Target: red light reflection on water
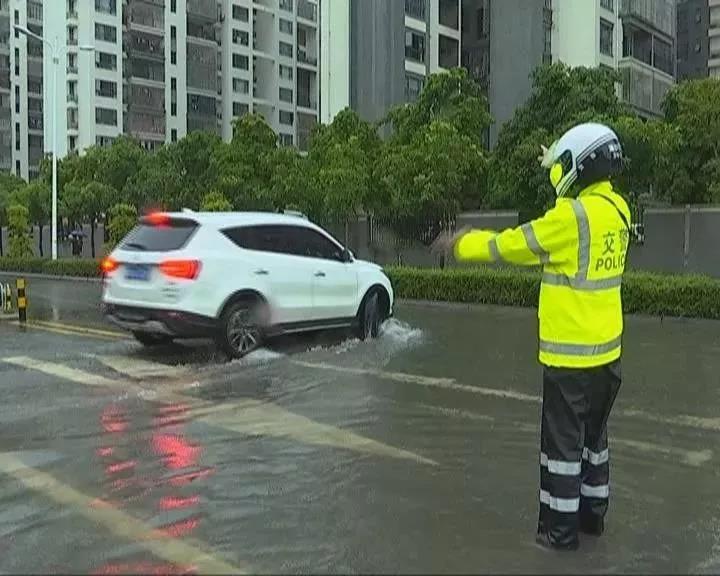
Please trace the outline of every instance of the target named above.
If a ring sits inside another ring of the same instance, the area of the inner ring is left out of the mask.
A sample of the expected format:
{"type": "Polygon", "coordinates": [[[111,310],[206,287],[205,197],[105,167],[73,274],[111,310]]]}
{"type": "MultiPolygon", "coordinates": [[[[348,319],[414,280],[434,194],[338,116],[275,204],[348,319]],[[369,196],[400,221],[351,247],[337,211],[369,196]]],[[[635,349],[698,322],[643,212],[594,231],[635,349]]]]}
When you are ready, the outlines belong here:
{"type": "Polygon", "coordinates": [[[197,574],[197,567],[193,566],[178,566],[171,564],[157,564],[149,562],[138,562],[136,563],[108,563],[91,573],[98,576],[105,575],[136,574],[157,575],[182,575],[197,574]]]}

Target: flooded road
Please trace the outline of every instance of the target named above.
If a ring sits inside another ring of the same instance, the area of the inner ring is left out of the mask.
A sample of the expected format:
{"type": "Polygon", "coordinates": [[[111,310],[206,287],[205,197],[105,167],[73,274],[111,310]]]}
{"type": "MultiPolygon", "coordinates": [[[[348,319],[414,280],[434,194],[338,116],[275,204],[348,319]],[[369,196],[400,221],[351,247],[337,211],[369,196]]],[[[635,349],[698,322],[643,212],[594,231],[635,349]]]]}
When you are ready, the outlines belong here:
{"type": "Polygon", "coordinates": [[[23,330],[8,319],[0,324],[0,573],[72,572],[77,573],[474,573],[716,572],[720,571],[720,323],[633,317],[627,319],[623,385],[611,422],[611,506],[603,539],[584,538],[577,554],[552,554],[533,545],[537,513],[540,369],[536,362],[536,319],[534,310],[402,303],[378,340],[365,345],[340,333],[277,342],[239,362],[228,363],[208,343],[194,342],[148,351],[103,323],[99,313],[99,286],[94,283],[30,280],[30,324],[23,330]]]}

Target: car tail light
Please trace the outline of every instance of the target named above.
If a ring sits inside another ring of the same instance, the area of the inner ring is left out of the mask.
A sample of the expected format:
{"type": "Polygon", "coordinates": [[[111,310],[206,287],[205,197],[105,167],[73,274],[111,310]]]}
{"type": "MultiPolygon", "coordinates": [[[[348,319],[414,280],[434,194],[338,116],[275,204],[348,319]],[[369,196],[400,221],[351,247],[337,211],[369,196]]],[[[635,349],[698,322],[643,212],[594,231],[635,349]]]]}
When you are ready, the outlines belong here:
{"type": "Polygon", "coordinates": [[[166,276],[173,278],[192,280],[196,279],[199,274],[201,266],[200,262],[197,260],[167,260],[160,263],[159,268],[162,273],[166,276]]]}
{"type": "Polygon", "coordinates": [[[169,215],[161,212],[154,212],[147,215],[143,220],[153,226],[160,227],[169,226],[171,220],[169,215]]]}
{"type": "Polygon", "coordinates": [[[114,258],[110,257],[106,257],[101,261],[100,266],[101,271],[105,274],[110,274],[114,272],[119,268],[119,264],[114,258]]]}

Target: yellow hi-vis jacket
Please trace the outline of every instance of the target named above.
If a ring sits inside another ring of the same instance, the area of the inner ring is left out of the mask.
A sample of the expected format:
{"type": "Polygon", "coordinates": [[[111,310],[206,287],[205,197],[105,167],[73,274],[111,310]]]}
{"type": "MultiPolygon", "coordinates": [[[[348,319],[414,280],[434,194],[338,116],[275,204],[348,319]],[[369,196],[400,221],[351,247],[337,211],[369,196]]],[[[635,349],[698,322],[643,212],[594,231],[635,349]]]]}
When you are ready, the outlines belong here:
{"type": "Polygon", "coordinates": [[[629,242],[631,215],[626,202],[614,192],[610,183],[605,181],[588,186],[574,199],[558,199],[556,205],[543,216],[522,226],[499,233],[488,231],[472,231],[461,237],[455,246],[455,256],[460,261],[500,262],[517,265],[543,265],[543,272],[539,306],[539,359],[542,365],[557,367],[584,368],[604,365],[620,358],[623,327],[621,285],[629,242]]]}

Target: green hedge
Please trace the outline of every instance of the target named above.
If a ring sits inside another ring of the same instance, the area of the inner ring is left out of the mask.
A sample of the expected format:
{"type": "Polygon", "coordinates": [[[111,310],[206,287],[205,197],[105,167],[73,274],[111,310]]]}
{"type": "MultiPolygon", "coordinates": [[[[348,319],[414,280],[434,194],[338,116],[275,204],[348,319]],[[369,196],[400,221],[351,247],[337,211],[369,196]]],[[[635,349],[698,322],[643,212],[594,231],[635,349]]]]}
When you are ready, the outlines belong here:
{"type": "MultiPolygon", "coordinates": [[[[540,271],[522,271],[506,269],[470,268],[435,270],[409,268],[388,268],[388,273],[399,298],[438,301],[533,307],[537,306],[540,283],[540,271]]],[[[700,276],[663,275],[633,272],[628,272],[625,276],[623,286],[623,304],[626,312],[650,315],[720,319],[720,281],[700,276]]]]}
{"type": "MultiPolygon", "coordinates": [[[[437,301],[531,307],[537,307],[539,293],[540,271],[519,271],[514,269],[464,268],[442,270],[394,267],[386,270],[392,281],[398,298],[437,301]]],[[[660,275],[634,272],[627,272],[623,286],[623,301],[626,312],[652,315],[720,319],[720,281],[700,276],[660,275]]],[[[45,259],[15,260],[7,258],[0,258],[0,271],[37,273],[90,278],[99,276],[99,265],[97,261],[72,259],[53,261],[45,259]]]]}
{"type": "Polygon", "coordinates": [[[92,260],[70,259],[61,259],[54,261],[47,259],[34,258],[32,259],[16,259],[4,257],[0,259],[0,271],[33,273],[66,276],[90,278],[99,276],[99,261],[92,260]]]}

